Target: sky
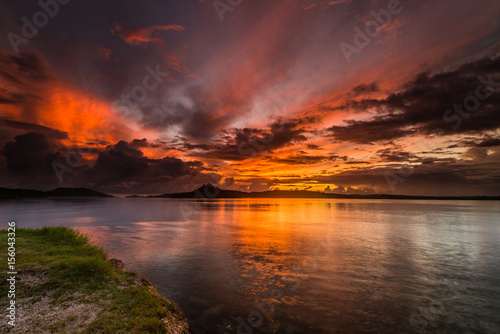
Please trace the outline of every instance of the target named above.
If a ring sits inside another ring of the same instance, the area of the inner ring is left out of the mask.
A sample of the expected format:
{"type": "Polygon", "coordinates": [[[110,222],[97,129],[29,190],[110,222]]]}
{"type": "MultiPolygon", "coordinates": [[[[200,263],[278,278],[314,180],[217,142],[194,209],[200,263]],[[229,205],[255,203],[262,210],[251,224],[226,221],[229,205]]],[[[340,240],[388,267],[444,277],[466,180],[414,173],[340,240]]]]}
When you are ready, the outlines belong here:
{"type": "Polygon", "coordinates": [[[13,188],[50,189],[58,187],[84,187],[115,194],[153,194],[189,191],[209,182],[225,189],[251,191],[304,189],[332,193],[357,194],[385,193],[419,195],[500,195],[500,3],[496,0],[420,0],[330,0],[175,0],[119,1],[44,0],[38,1],[4,1],[0,3],[0,186],[13,188]]]}

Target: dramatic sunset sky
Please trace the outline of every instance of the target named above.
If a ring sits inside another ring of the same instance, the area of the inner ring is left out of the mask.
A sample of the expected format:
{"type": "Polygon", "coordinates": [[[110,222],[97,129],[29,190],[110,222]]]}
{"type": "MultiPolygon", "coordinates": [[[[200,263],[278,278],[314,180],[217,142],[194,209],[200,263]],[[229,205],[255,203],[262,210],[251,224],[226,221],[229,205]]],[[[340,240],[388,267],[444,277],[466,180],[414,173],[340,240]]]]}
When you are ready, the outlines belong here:
{"type": "Polygon", "coordinates": [[[38,1],[1,1],[0,11],[0,186],[39,189],[80,186],[115,194],[144,194],[188,191],[208,182],[230,189],[252,191],[275,189],[304,189],[340,193],[386,193],[428,195],[500,195],[500,2],[496,0],[405,0],[398,6],[387,0],[287,0],[185,0],[67,1],[41,0],[51,4],[46,15],[38,1]],[[396,13],[374,33],[373,12],[387,11],[389,5],[396,13]],[[35,20],[39,25],[36,36],[28,26],[35,20]],[[359,38],[366,27],[373,37],[359,38]]]}

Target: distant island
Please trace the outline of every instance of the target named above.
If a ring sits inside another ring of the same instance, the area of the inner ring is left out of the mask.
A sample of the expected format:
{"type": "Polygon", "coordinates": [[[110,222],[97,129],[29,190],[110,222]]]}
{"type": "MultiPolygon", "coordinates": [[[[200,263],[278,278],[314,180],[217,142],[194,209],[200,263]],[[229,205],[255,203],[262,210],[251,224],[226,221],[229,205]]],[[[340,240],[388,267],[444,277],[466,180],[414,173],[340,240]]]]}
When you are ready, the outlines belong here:
{"type": "Polygon", "coordinates": [[[53,190],[47,191],[34,190],[26,189],[16,189],[4,188],[0,187],[0,199],[30,198],[42,198],[65,197],[93,197],[108,198],[114,196],[100,192],[84,188],[57,188],[53,190]]]}
{"type": "Polygon", "coordinates": [[[385,194],[369,194],[365,195],[357,194],[340,194],[303,190],[277,190],[258,192],[247,192],[221,189],[211,184],[207,184],[190,192],[176,193],[167,193],[159,195],[142,196],[136,195],[126,196],[126,198],[204,198],[208,199],[213,198],[323,198],[368,199],[425,199],[448,200],[500,200],[500,196],[417,196],[407,195],[385,194]]]}
{"type": "MultiPolygon", "coordinates": [[[[386,194],[345,194],[327,193],[315,191],[301,190],[277,190],[258,192],[247,192],[232,190],[221,189],[211,184],[206,184],[190,192],[174,193],[168,193],[157,195],[133,195],[125,196],[125,198],[191,198],[195,199],[200,198],[208,199],[227,198],[312,198],[335,199],[412,199],[445,200],[500,200],[500,196],[422,196],[408,195],[386,194]]],[[[75,197],[98,198],[112,198],[114,196],[101,192],[84,188],[57,188],[53,190],[45,191],[25,189],[13,189],[0,187],[0,199],[42,198],[70,198],[75,197]]]]}

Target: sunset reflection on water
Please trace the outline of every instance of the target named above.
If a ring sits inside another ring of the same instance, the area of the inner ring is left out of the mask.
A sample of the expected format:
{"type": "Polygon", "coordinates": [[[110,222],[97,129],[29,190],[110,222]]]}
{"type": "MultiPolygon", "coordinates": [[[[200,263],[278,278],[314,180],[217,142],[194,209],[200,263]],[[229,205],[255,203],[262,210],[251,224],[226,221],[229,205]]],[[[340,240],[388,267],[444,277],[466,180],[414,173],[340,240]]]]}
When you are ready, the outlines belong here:
{"type": "Polygon", "coordinates": [[[16,220],[20,226],[70,225],[89,234],[113,256],[123,260],[127,268],[147,277],[165,296],[174,300],[186,314],[195,333],[239,333],[294,333],[331,333],[340,331],[354,333],[415,333],[423,329],[432,332],[464,332],[499,333],[500,266],[497,260],[500,252],[500,210],[496,202],[462,201],[425,201],[286,199],[224,199],[217,200],[117,199],[97,200],[56,200],[7,202],[0,204],[2,219],[16,220]]]}

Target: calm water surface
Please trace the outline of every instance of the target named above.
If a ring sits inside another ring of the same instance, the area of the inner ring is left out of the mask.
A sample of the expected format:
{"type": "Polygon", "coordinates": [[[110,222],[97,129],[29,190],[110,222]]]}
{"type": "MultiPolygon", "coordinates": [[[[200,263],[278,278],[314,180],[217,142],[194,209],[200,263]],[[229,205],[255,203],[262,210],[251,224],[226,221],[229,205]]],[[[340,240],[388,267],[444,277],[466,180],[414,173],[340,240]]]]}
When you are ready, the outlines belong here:
{"type": "Polygon", "coordinates": [[[115,257],[122,259],[128,268],[146,277],[167,297],[175,301],[187,316],[193,333],[500,333],[500,202],[458,201],[277,199],[228,199],[203,201],[162,199],[113,199],[89,200],[26,200],[0,203],[0,221],[15,220],[20,227],[35,227],[61,225],[71,226],[89,233],[115,257]]]}

